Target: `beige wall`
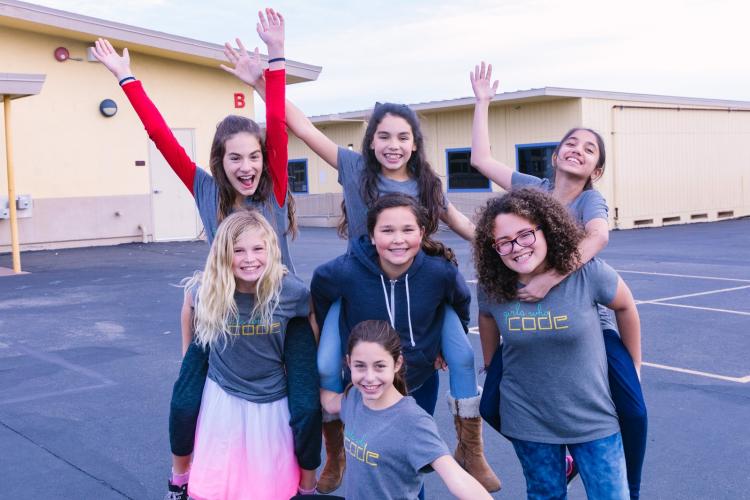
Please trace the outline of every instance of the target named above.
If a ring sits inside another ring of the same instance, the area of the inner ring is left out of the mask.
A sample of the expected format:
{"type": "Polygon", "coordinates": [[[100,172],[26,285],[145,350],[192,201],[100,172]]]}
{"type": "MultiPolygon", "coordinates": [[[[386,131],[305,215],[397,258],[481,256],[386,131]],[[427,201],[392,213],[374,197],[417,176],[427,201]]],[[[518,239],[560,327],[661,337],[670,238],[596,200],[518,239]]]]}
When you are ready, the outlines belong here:
{"type": "Polygon", "coordinates": [[[750,111],[711,110],[705,107],[696,109],[664,109],[670,105],[586,99],[584,103],[584,123],[600,131],[605,138],[608,153],[607,174],[598,187],[608,199],[612,218],[617,214],[616,226],[623,229],[679,223],[700,222],[750,215],[750,159],[743,152],[750,140],[750,111]]]}
{"type": "MultiPolygon", "coordinates": [[[[142,239],[139,225],[151,226],[150,206],[133,205],[132,200],[140,199],[147,204],[151,196],[148,160],[148,139],[140,122],[114,78],[101,64],[86,61],[87,43],[0,26],[0,72],[47,74],[41,95],[14,101],[12,117],[16,184],[16,193],[33,195],[34,205],[32,218],[20,219],[22,249],[40,245],[63,246],[67,240],[92,243],[101,238],[135,241],[142,239]],[[120,109],[114,118],[105,118],[98,111],[99,102],[106,98],[114,99],[120,109]],[[66,46],[73,57],[82,57],[84,61],[57,62],[52,55],[57,46],[66,46]],[[108,217],[107,231],[102,234],[101,217],[108,217]],[[136,160],[147,161],[147,166],[135,167],[136,160]],[[79,210],[83,206],[97,210],[79,210]],[[66,217],[66,213],[75,214],[75,218],[66,217]]],[[[199,164],[206,165],[216,123],[227,114],[238,113],[252,116],[252,93],[229,75],[220,70],[131,52],[133,72],[138,76],[172,128],[195,128],[196,156],[199,164]],[[247,108],[235,111],[233,95],[237,91],[246,95],[247,108]]],[[[5,170],[5,144],[0,144],[0,193],[7,194],[5,170]]],[[[9,243],[8,221],[0,219],[0,251],[6,250],[9,243]]],[[[0,122],[0,134],[5,132],[0,122]]]]}

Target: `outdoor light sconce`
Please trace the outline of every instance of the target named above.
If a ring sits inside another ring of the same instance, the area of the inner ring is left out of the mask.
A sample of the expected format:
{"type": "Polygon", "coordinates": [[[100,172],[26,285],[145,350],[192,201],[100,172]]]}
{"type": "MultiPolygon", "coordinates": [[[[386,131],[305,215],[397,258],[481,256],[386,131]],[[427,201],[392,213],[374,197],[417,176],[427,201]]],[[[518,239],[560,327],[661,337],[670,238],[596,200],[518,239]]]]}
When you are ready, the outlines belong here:
{"type": "Polygon", "coordinates": [[[118,109],[117,105],[115,101],[111,99],[105,99],[100,102],[99,109],[102,115],[107,118],[112,117],[117,113],[118,109]]]}

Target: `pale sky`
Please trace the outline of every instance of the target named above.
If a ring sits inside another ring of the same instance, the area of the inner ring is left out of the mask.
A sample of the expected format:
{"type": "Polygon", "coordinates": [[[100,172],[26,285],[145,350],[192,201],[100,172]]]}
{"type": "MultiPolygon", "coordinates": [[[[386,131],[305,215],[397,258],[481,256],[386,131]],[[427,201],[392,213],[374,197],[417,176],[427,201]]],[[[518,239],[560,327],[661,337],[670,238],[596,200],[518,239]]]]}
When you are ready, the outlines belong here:
{"type": "MultiPolygon", "coordinates": [[[[279,0],[271,5],[287,17],[286,57],[324,67],[317,81],[289,87],[288,95],[306,114],[324,114],[370,108],[376,100],[412,103],[472,96],[467,72],[482,58],[493,64],[503,92],[549,86],[750,101],[750,2],[743,0],[635,0],[625,1],[481,0],[474,2],[451,1],[319,0],[297,1],[279,0]]],[[[255,31],[258,9],[268,5],[251,0],[36,0],[37,4],[216,43],[240,37],[249,48],[261,43],[255,31]]]]}

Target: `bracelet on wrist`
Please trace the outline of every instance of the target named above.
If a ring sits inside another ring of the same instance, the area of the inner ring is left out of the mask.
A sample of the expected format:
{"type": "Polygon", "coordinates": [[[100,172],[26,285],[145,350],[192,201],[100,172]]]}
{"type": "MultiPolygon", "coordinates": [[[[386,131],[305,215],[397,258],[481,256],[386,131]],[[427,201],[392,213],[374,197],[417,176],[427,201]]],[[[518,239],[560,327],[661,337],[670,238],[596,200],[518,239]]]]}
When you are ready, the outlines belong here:
{"type": "Polygon", "coordinates": [[[284,62],[286,61],[285,57],[277,57],[268,60],[268,64],[274,63],[277,62],[284,62]]]}
{"type": "Polygon", "coordinates": [[[125,83],[129,82],[130,81],[135,81],[136,79],[133,75],[122,78],[123,79],[119,80],[119,85],[121,86],[125,83]]]}

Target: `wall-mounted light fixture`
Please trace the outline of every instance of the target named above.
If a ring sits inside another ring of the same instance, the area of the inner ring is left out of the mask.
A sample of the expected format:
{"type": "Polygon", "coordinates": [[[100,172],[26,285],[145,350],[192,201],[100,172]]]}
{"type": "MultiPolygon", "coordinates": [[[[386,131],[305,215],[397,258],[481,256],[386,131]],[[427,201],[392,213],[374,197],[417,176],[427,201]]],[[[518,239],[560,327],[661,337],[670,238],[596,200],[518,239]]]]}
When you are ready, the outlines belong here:
{"type": "Polygon", "coordinates": [[[99,109],[103,116],[108,118],[113,116],[117,113],[118,109],[117,105],[115,101],[111,99],[105,99],[100,102],[99,109]]]}

